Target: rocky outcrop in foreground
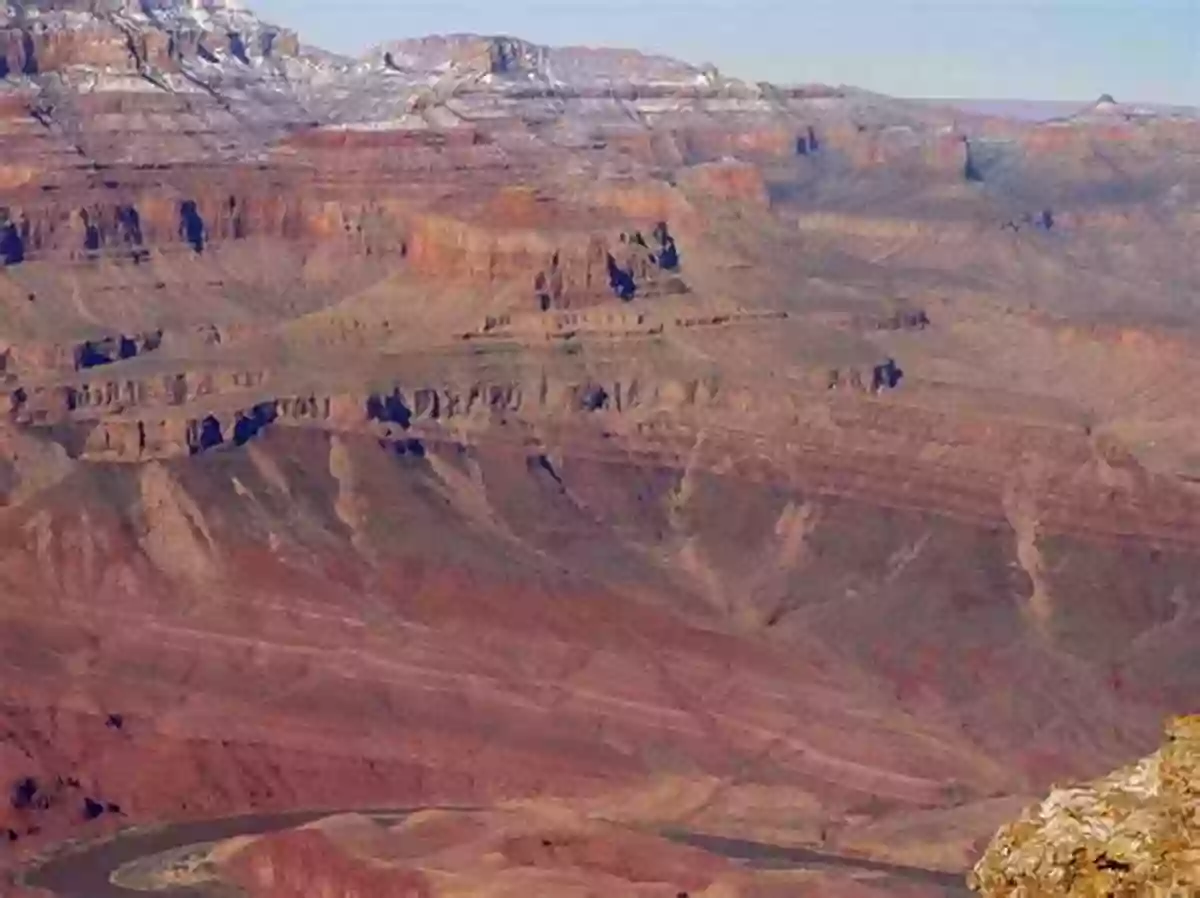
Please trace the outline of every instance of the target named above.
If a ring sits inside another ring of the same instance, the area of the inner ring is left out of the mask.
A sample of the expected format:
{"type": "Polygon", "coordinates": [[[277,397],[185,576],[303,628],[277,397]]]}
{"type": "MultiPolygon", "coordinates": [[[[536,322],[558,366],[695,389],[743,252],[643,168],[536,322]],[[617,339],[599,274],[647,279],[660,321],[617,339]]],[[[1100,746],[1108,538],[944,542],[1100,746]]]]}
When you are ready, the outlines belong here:
{"type": "Polygon", "coordinates": [[[971,885],[988,898],[1040,898],[1044,896],[1140,896],[1194,896],[1200,894],[1200,715],[1174,720],[1168,731],[1168,742],[1158,753],[1087,786],[1055,790],[1043,804],[1027,812],[1020,821],[1001,830],[972,874],[971,885]]]}

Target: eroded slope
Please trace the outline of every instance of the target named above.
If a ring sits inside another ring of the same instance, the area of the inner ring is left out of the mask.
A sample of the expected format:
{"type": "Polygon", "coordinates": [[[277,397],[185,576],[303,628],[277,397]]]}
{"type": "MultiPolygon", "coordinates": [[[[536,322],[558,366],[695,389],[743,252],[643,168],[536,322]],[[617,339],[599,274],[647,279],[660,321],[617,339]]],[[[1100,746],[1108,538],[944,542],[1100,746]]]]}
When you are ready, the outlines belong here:
{"type": "Polygon", "coordinates": [[[1197,123],[1106,103],[1072,120],[1039,125],[977,119],[845,89],[769,87],[635,54],[543,49],[514,39],[458,38],[389,45],[356,62],[323,54],[240,10],[34,3],[8,14],[1,116],[4,196],[0,237],[0,356],[6,417],[0,428],[0,639],[4,639],[0,770],[20,793],[2,813],[14,849],[117,820],[216,815],[242,809],[493,800],[498,796],[666,789],[701,797],[683,818],[960,869],[1015,796],[1043,788],[1052,777],[1098,773],[1146,750],[1166,713],[1195,702],[1200,520],[1195,383],[1197,123]]]}

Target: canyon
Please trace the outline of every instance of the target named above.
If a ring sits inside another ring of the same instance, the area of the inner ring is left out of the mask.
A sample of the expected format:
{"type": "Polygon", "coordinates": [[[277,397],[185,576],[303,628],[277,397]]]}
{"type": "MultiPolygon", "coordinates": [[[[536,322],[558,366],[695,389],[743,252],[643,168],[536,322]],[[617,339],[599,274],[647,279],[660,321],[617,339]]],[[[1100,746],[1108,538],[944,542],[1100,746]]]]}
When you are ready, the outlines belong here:
{"type": "MultiPolygon", "coordinates": [[[[1099,776],[1152,750],[1168,715],[1195,711],[1200,688],[1200,352],[1200,115],[1102,102],[1059,120],[1020,121],[840,87],[756,85],[687,63],[623,50],[542,47],[516,38],[464,35],[387,42],[354,60],[326,52],[234,5],[114,0],[25,0],[0,11],[0,771],[0,870],[16,871],[49,846],[134,825],[264,813],[452,805],[530,810],[484,811],[461,826],[538,852],[547,815],[572,836],[561,887],[587,889],[601,856],[638,869],[668,827],[965,875],[998,826],[1054,782],[1099,776]]],[[[263,842],[229,874],[250,894],[283,895],[319,861],[353,888],[391,894],[306,829],[263,842]],[[272,893],[253,877],[295,858],[272,893]]],[[[921,885],[830,874],[827,883],[765,885],[679,847],[695,894],[933,895],[921,885]]],[[[406,851],[405,825],[376,833],[359,820],[341,847],[365,841],[393,860],[406,851]]],[[[472,895],[483,861],[434,838],[430,850],[461,859],[472,895]]],[[[538,860],[510,854],[503,888],[520,889],[538,860]]],[[[458,894],[412,870],[395,874],[418,894],[458,894]]]]}

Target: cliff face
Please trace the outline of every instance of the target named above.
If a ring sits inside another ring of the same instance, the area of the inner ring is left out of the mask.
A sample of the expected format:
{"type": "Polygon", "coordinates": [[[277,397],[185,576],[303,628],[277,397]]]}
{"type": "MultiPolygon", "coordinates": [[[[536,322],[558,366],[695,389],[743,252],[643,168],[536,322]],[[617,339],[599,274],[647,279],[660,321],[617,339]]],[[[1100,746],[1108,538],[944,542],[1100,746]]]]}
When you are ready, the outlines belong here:
{"type": "Polygon", "coordinates": [[[1001,830],[972,874],[972,886],[984,896],[1035,898],[1042,896],[1167,896],[1196,894],[1200,889],[1200,718],[1179,718],[1170,725],[1165,746],[1154,755],[1091,784],[1053,792],[1042,805],[1027,812],[1020,821],[1001,830]]]}
{"type": "Polygon", "coordinates": [[[0,805],[3,865],[51,840],[131,821],[297,807],[432,803],[676,784],[711,821],[853,846],[882,831],[916,853],[990,832],[997,799],[1110,768],[1149,749],[1163,714],[1185,709],[1200,689],[1195,583],[1200,571],[1195,332],[1196,140],[1193,120],[1108,111],[1046,126],[985,120],[842,88],[753,86],[673,60],[468,36],[389,45],[359,61],[326,54],[234,7],[40,1],[3,15],[0,139],[0,786],[34,781],[34,798],[0,805]]]}

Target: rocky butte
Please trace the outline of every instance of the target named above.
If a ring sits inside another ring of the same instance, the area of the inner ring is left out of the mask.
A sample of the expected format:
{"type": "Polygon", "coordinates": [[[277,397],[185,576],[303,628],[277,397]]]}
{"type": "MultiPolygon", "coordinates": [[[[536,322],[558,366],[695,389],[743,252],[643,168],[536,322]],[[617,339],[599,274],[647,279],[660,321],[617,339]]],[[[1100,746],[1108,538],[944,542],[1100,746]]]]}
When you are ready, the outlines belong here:
{"type": "Polygon", "coordinates": [[[294,849],[293,884],[315,857],[353,888],[361,872],[344,856],[412,857],[403,886],[447,895],[446,870],[473,877],[504,844],[504,882],[592,888],[601,873],[646,893],[782,887],[787,895],[942,895],[941,874],[960,884],[997,827],[1056,782],[1094,778],[1152,750],[1166,716],[1198,709],[1200,622],[1200,342],[1200,122],[1108,101],[1048,123],[1018,122],[832,86],[749,84],[708,68],[626,51],[542,47],[512,37],[460,36],[389,42],[355,60],[324,52],[243,9],[219,3],[42,0],[8,5],[0,18],[0,771],[0,866],[13,870],[48,845],[147,821],[207,820],[237,813],[466,806],[484,815],[427,844],[394,821],[345,839],[281,832],[226,869],[245,888],[294,849]],[[657,834],[672,830],[824,852],[860,866],[806,866],[804,882],[748,881],[718,855],[661,854],[657,834]]]}

